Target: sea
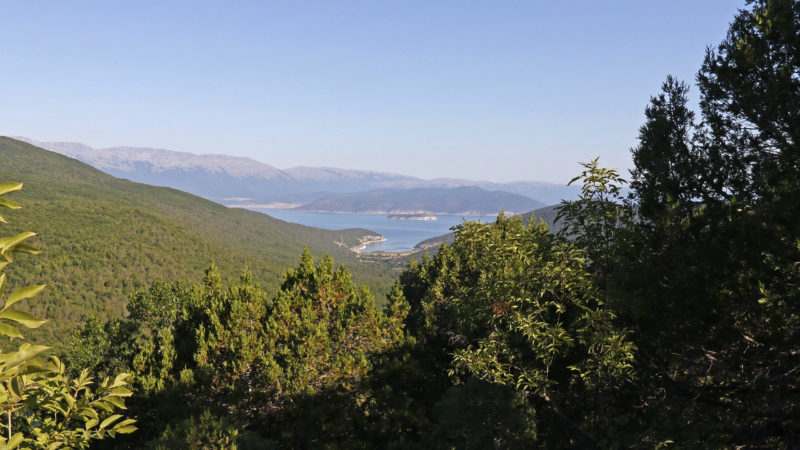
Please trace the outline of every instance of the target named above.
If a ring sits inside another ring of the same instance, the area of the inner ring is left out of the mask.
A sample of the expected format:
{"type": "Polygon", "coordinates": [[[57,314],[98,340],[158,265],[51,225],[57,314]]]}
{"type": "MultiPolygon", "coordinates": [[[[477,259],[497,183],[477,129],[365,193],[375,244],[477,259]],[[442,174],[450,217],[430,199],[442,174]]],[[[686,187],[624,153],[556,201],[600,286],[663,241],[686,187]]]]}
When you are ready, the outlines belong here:
{"type": "Polygon", "coordinates": [[[337,230],[351,228],[363,228],[376,232],[384,237],[385,241],[373,243],[365,247],[362,252],[380,251],[391,252],[399,252],[411,250],[417,244],[426,239],[449,233],[453,227],[466,221],[494,222],[497,216],[478,216],[436,215],[438,220],[432,221],[410,220],[389,220],[387,215],[379,214],[361,214],[339,213],[305,212],[291,210],[273,209],[254,209],[260,212],[285,221],[324,229],[337,230]]]}

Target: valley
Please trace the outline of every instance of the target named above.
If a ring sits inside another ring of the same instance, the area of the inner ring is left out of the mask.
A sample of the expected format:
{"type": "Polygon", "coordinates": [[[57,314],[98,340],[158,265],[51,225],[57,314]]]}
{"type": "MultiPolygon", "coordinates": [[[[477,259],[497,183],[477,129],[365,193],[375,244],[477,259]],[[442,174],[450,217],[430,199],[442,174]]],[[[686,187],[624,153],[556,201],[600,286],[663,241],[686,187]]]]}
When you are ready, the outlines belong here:
{"type": "Polygon", "coordinates": [[[30,230],[38,233],[35,244],[43,249],[42,254],[35,257],[19,257],[8,270],[12,286],[47,279],[50,286],[29,309],[36,315],[53,320],[53,325],[30,331],[31,338],[60,348],[73,328],[91,315],[102,317],[124,316],[128,295],[155,280],[174,279],[198,281],[206,267],[213,262],[225,277],[237,277],[246,267],[260,283],[270,289],[279,285],[284,270],[294,264],[305,245],[318,257],[328,253],[350,269],[356,282],[369,285],[381,303],[396,272],[386,265],[362,262],[351,249],[360,247],[374,232],[360,227],[334,231],[289,223],[258,212],[226,207],[196,196],[168,188],[150,186],[115,178],[74,159],[5,137],[0,137],[0,181],[24,181],[24,189],[15,195],[15,201],[24,207],[4,215],[10,224],[4,226],[4,233],[9,234],[30,230]]]}

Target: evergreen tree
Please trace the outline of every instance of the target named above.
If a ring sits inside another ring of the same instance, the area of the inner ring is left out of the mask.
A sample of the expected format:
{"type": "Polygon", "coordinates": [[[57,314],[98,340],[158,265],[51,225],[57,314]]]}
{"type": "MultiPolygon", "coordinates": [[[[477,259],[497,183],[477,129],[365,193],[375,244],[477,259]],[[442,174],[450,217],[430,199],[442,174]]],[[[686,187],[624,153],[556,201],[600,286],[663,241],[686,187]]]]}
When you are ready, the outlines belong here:
{"type": "Polygon", "coordinates": [[[800,154],[798,150],[800,82],[800,2],[786,0],[750,1],[732,22],[727,38],[707,55],[699,74],[702,120],[696,125],[686,106],[686,87],[668,78],[662,94],[652,99],[634,152],[633,205],[637,220],[621,231],[612,279],[608,286],[610,301],[626,325],[634,330],[640,384],[634,387],[642,403],[639,433],[643,442],[659,442],[670,439],[690,446],[699,441],[712,446],[794,447],[800,432],[793,418],[800,413],[794,375],[797,369],[794,344],[800,336],[799,274],[800,252],[800,154]]]}
{"type": "MultiPolygon", "coordinates": [[[[212,265],[205,273],[202,283],[190,287],[179,282],[155,282],[146,290],[131,295],[128,319],[120,325],[115,319],[99,325],[91,321],[75,334],[73,355],[83,358],[91,351],[100,351],[101,369],[114,360],[114,350],[85,337],[95,329],[112,338],[116,329],[128,334],[114,339],[134,351],[123,353],[133,373],[137,397],[130,407],[139,415],[145,440],[159,437],[148,444],[159,448],[177,440],[242,444],[242,438],[267,444],[263,439],[271,435],[287,445],[305,445],[312,441],[313,427],[300,431],[294,425],[325,417],[325,440],[354,430],[345,424],[335,435],[335,416],[326,414],[319,404],[334,399],[329,410],[352,414],[362,381],[371,371],[373,358],[399,344],[408,307],[398,287],[393,290],[386,313],[376,310],[374,299],[366,287],[356,287],[345,267],[336,268],[332,259],[326,256],[317,265],[306,248],[297,267],[286,272],[281,289],[271,297],[246,270],[237,282],[226,287],[212,265]],[[208,424],[206,434],[198,424],[208,424]]],[[[138,448],[144,441],[135,437],[126,444],[138,448]]]]}
{"type": "Polygon", "coordinates": [[[662,91],[658,96],[651,98],[650,104],[645,111],[646,122],[639,130],[639,145],[632,150],[633,164],[631,187],[637,203],[637,213],[646,220],[659,222],[668,221],[672,217],[685,215],[693,209],[700,196],[700,187],[703,163],[695,141],[696,126],[694,122],[694,114],[688,107],[688,86],[669,76],[662,86],[662,91]]]}

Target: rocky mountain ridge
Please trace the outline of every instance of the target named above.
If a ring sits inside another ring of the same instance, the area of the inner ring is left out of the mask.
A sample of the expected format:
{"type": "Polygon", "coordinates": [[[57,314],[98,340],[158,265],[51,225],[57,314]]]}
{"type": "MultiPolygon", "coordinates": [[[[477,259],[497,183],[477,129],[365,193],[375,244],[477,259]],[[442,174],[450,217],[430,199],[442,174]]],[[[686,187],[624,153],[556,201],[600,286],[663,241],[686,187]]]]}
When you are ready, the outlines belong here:
{"type": "Polygon", "coordinates": [[[152,148],[120,147],[97,149],[84,144],[72,142],[44,142],[25,137],[12,137],[19,140],[72,157],[115,176],[149,184],[171,187],[222,202],[229,198],[247,198],[250,203],[305,203],[336,194],[370,191],[380,189],[444,188],[475,187],[490,191],[503,191],[528,197],[546,203],[553,203],[575,195],[577,189],[553,183],[530,181],[501,183],[450,178],[425,179],[393,173],[325,167],[311,167],[301,166],[282,169],[248,158],[216,154],[199,155],[192,153],[152,148]]]}

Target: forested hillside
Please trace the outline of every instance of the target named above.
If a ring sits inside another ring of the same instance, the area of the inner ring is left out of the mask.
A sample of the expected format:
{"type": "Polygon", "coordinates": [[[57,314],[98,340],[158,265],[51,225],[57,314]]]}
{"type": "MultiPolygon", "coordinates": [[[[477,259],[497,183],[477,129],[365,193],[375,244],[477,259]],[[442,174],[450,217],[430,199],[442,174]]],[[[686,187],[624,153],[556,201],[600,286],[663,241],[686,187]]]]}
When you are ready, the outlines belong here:
{"type": "Polygon", "coordinates": [[[335,195],[312,201],[296,209],[303,211],[370,213],[395,214],[413,214],[417,213],[432,214],[473,215],[489,215],[498,213],[499,211],[522,212],[541,206],[541,202],[521,195],[500,191],[488,191],[475,187],[447,188],[383,189],[356,193],[335,195]]]}
{"type": "Polygon", "coordinates": [[[293,263],[305,244],[317,255],[328,253],[349,266],[358,281],[370,284],[379,292],[387,292],[392,274],[382,266],[361,264],[349,250],[334,243],[343,237],[349,246],[355,246],[359,237],[372,233],[367,230],[328,231],[287,223],[262,214],[240,209],[230,209],[195,196],[171,189],[148,186],[114,178],[73,159],[8,138],[0,137],[0,180],[23,181],[24,189],[13,198],[25,208],[8,213],[7,233],[35,229],[39,235],[35,243],[45,251],[35,259],[22,257],[10,270],[11,281],[19,284],[45,279],[50,286],[33,307],[39,316],[56,320],[53,326],[43,328],[45,343],[54,344],[61,342],[74,326],[90,314],[118,316],[124,313],[128,295],[153,281],[169,279],[198,280],[203,269],[213,260],[222,273],[231,276],[248,266],[257,280],[267,286],[277,286],[282,271],[293,263]]]}

